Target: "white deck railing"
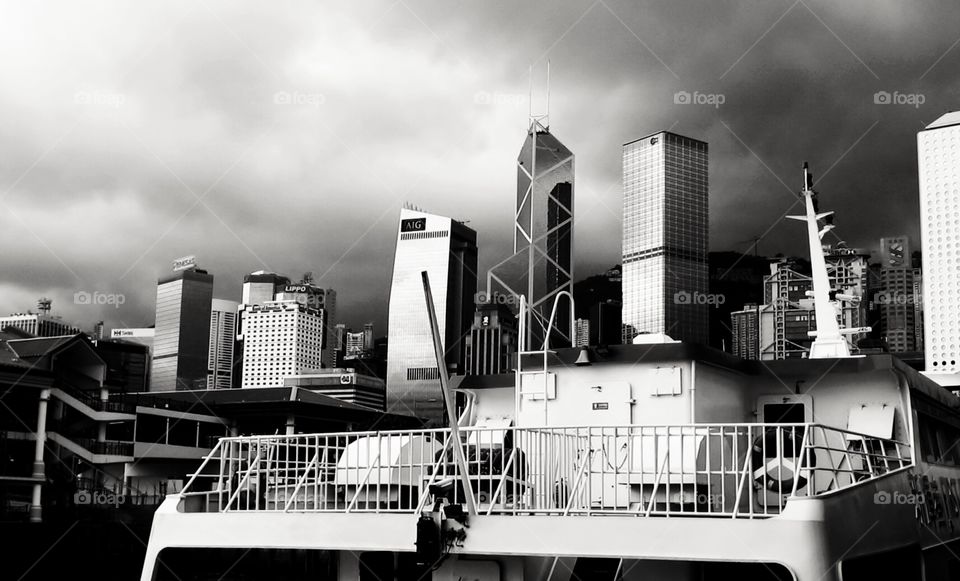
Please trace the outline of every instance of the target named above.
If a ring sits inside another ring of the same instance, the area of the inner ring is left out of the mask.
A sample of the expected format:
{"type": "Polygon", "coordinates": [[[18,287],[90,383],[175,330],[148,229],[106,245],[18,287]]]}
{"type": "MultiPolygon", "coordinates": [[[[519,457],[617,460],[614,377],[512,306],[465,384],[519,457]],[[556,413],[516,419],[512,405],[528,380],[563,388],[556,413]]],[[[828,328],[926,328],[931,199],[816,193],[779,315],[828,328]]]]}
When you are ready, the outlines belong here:
{"type": "Polygon", "coordinates": [[[182,492],[185,511],[417,512],[430,507],[439,495],[454,503],[463,502],[467,483],[482,514],[509,514],[759,517],[778,515],[790,497],[816,496],[850,487],[912,464],[909,445],[816,424],[698,424],[690,425],[541,428],[462,428],[461,441],[467,460],[467,479],[458,473],[450,446],[448,429],[382,432],[238,437],[222,438],[182,492]]]}

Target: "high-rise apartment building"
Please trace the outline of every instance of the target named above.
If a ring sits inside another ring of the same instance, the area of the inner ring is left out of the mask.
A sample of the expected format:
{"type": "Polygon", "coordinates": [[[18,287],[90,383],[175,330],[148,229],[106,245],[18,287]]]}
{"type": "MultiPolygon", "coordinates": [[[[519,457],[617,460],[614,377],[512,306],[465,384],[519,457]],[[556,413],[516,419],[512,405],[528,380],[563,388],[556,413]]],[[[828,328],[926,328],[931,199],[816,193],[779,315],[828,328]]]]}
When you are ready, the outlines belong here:
{"type": "MultiPolygon", "coordinates": [[[[487,280],[488,294],[505,293],[515,305],[519,296],[525,296],[529,307],[527,324],[529,348],[539,348],[542,344],[553,304],[559,291],[573,291],[574,154],[559,141],[539,119],[532,119],[517,161],[517,191],[514,230],[514,254],[489,270],[487,280]]],[[[550,340],[571,342],[569,311],[566,302],[562,302],[553,325],[557,335],[550,340]]]]}
{"type": "Polygon", "coordinates": [[[634,335],[641,333],[661,333],[682,341],[704,343],[708,340],[708,219],[708,146],[706,142],[663,131],[625,144],[623,148],[623,190],[624,196],[622,268],[624,343],[630,343],[634,335]]]}
{"type": "Polygon", "coordinates": [[[401,210],[389,304],[389,315],[387,371],[387,411],[416,415],[437,422],[444,422],[445,414],[439,380],[439,375],[424,295],[421,272],[428,272],[447,369],[455,373],[462,373],[464,358],[464,342],[474,311],[473,299],[477,289],[477,237],[474,231],[460,222],[441,216],[405,208],[401,210]]]}
{"type": "Polygon", "coordinates": [[[230,389],[232,385],[234,347],[237,328],[237,321],[239,302],[219,299],[213,299],[211,306],[208,359],[207,389],[230,389]]]}
{"type": "Polygon", "coordinates": [[[211,310],[214,276],[192,264],[158,280],[154,349],[150,387],[152,391],[203,389],[207,387],[211,310]]]}
{"type": "Polygon", "coordinates": [[[960,194],[960,110],[944,115],[918,133],[919,194],[920,198],[921,244],[923,251],[923,296],[925,369],[928,375],[942,385],[953,387],[960,386],[960,194]]]}

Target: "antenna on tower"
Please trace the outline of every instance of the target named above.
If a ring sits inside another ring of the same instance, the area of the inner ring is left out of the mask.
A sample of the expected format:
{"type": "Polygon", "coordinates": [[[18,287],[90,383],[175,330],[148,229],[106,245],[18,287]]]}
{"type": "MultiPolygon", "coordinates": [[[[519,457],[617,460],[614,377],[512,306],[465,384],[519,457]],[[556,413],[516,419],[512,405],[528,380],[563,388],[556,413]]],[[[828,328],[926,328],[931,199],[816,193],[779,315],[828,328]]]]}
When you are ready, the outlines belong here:
{"type": "Polygon", "coordinates": [[[37,303],[37,307],[40,313],[40,314],[47,315],[51,310],[52,304],[52,300],[46,297],[41,297],[37,303]]]}
{"type": "Polygon", "coordinates": [[[546,113],[544,119],[546,128],[549,129],[549,120],[550,98],[550,61],[548,58],[547,63],[546,90],[546,113]]]}
{"type": "Polygon", "coordinates": [[[532,127],[533,121],[533,111],[532,107],[533,91],[533,86],[532,71],[533,65],[531,64],[528,70],[529,96],[528,94],[528,125],[532,127]]]}
{"type": "Polygon", "coordinates": [[[549,131],[549,116],[550,94],[550,60],[547,61],[546,82],[546,104],[545,113],[535,115],[533,111],[533,79],[532,75],[533,65],[529,67],[529,87],[528,110],[528,119],[530,128],[536,130],[537,127],[541,127],[545,130],[549,131]]]}

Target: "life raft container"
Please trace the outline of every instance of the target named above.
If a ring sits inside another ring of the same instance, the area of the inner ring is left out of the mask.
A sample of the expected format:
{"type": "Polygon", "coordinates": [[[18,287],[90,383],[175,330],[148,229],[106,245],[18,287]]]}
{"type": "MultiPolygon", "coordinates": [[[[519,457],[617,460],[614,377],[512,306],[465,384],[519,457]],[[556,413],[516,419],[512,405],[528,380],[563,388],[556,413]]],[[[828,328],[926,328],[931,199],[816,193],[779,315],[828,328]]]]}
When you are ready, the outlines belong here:
{"type": "MultiPolygon", "coordinates": [[[[774,492],[792,493],[795,485],[797,490],[804,488],[808,480],[799,474],[798,465],[805,460],[800,457],[804,439],[804,430],[793,428],[769,428],[753,442],[751,460],[754,479],[758,486],[774,492]]],[[[814,464],[814,455],[810,454],[806,468],[812,468],[814,464]]]]}

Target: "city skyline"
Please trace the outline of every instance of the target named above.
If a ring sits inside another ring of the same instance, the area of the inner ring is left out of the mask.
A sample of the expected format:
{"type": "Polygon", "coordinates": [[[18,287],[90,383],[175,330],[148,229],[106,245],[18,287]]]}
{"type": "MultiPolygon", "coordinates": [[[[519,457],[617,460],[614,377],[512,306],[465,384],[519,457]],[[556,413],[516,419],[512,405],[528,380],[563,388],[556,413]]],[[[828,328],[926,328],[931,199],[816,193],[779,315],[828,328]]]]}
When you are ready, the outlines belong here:
{"type": "MultiPolygon", "coordinates": [[[[152,323],[152,285],[171,257],[196,252],[217,274],[215,296],[237,301],[241,275],[259,269],[293,273],[305,264],[317,271],[319,283],[342,289],[341,319],[355,326],[370,319],[385,329],[393,217],[405,199],[441,214],[470,218],[483,243],[480,271],[509,255],[516,134],[527,124],[529,65],[535,65],[534,101],[543,100],[542,74],[547,57],[552,60],[552,125],[579,157],[576,236],[589,241],[575,256],[575,272],[598,273],[619,261],[619,144],[666,127],[711,143],[711,249],[752,252],[750,237],[762,235],[761,254],[803,254],[792,229],[777,222],[794,201],[790,177],[802,158],[821,168],[824,186],[838,193],[838,234],[852,245],[873,247],[888,232],[902,232],[920,241],[914,133],[959,103],[958,81],[951,76],[960,56],[947,15],[958,9],[945,1],[940,10],[907,14],[894,3],[770,6],[741,12],[734,23],[718,6],[692,12],[665,4],[649,6],[643,19],[624,1],[583,5],[558,3],[553,17],[520,35],[518,14],[469,9],[473,18],[499,33],[476,37],[458,34],[462,22],[437,3],[395,7],[373,3],[321,11],[302,6],[281,13],[264,7],[248,22],[232,6],[217,4],[192,16],[177,6],[155,7],[138,14],[119,11],[129,35],[77,34],[18,7],[1,26],[56,35],[75,48],[68,54],[53,53],[38,44],[45,34],[3,34],[6,52],[22,56],[0,93],[14,122],[0,141],[8,161],[0,171],[4,211],[0,230],[8,267],[0,280],[0,313],[23,312],[42,295],[54,299],[54,312],[86,328],[102,318],[111,327],[143,327],[152,323]],[[125,295],[124,305],[74,303],[76,292],[125,295]],[[754,210],[734,229],[736,211],[746,201],[754,210]],[[456,124],[462,135],[452,148],[446,129],[456,124]],[[373,157],[382,165],[377,172],[360,171],[373,157]],[[705,37],[714,48],[707,54],[696,48],[705,37]],[[61,213],[45,210],[65,198],[61,213]]],[[[110,19],[93,19],[79,7],[64,6],[64,19],[116,31],[110,19]]]]}

